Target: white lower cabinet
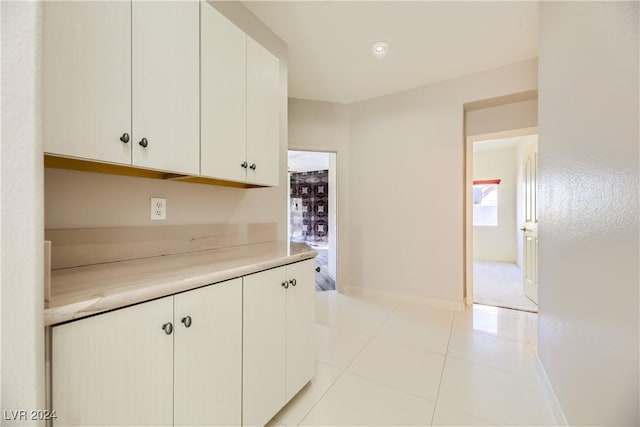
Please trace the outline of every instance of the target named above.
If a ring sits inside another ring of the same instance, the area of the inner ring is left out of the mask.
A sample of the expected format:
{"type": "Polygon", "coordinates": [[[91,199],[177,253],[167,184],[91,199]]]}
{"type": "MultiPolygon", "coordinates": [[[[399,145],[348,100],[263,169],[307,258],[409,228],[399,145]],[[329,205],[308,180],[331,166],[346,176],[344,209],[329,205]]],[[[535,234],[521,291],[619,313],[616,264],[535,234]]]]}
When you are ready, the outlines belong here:
{"type": "Polygon", "coordinates": [[[67,426],[108,425],[164,426],[177,425],[239,425],[241,421],[241,366],[242,278],[229,281],[69,323],[52,328],[52,406],[58,417],[54,424],[67,426]]]}
{"type": "Polygon", "coordinates": [[[287,266],[287,274],[289,279],[297,282],[294,286],[290,285],[286,292],[286,375],[285,399],[289,401],[315,374],[315,260],[308,260],[287,266]]]}
{"type": "Polygon", "coordinates": [[[58,416],[53,425],[68,426],[130,426],[265,425],[315,374],[314,354],[315,292],[314,260],[307,260],[144,303],[52,327],[51,355],[52,361],[51,387],[52,407],[58,416]]]}
{"type": "Polygon", "coordinates": [[[315,311],[314,294],[315,290],[314,261],[308,260],[243,277],[243,292],[243,425],[248,426],[264,425],[315,375],[315,311]]]}
{"type": "Polygon", "coordinates": [[[235,426],[241,424],[242,326],[242,278],[225,282],[176,295],[174,302],[175,333],[174,340],[174,426],[235,426]]]}
{"type": "Polygon", "coordinates": [[[173,422],[173,335],[167,335],[161,326],[173,320],[173,296],[62,325],[52,327],[52,407],[58,416],[53,425],[70,426],[105,426],[109,425],[170,426],[173,422]]]}

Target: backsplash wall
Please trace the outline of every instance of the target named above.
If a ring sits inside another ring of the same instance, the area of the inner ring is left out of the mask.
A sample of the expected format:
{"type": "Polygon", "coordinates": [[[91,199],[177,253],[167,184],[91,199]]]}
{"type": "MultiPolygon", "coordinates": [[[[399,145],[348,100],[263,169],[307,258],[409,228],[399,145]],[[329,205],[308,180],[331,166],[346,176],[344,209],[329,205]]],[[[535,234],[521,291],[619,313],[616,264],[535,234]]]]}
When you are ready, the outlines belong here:
{"type": "Polygon", "coordinates": [[[286,240],[286,193],[282,187],[245,189],[151,179],[47,168],[45,172],[45,229],[183,225],[181,224],[209,224],[271,222],[277,223],[279,240],[286,240]],[[150,221],[150,197],[167,198],[167,219],[163,221],[150,221]]]}
{"type": "Polygon", "coordinates": [[[290,178],[291,228],[291,234],[292,240],[316,243],[328,243],[329,219],[329,197],[328,193],[329,181],[328,170],[292,173],[290,178]]]}

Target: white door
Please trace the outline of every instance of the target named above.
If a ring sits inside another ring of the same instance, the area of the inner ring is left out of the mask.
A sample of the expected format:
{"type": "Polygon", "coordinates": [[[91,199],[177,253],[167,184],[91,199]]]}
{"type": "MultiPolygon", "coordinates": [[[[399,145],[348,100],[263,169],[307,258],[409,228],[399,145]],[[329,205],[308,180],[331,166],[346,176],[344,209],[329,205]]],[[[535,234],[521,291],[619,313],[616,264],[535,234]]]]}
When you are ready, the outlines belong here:
{"type": "Polygon", "coordinates": [[[247,183],[275,186],[279,185],[279,166],[280,92],[279,59],[258,43],[247,36],[247,113],[247,160],[248,164],[247,183]]]}
{"type": "Polygon", "coordinates": [[[204,0],[201,4],[201,155],[200,163],[201,175],[214,178],[244,182],[248,168],[246,163],[246,34],[204,0]]]}
{"type": "Polygon", "coordinates": [[[133,162],[135,166],[187,174],[199,174],[199,166],[199,6],[199,1],[154,1],[134,0],[132,7],[132,48],[133,162]]]}
{"type": "Polygon", "coordinates": [[[311,259],[293,264],[287,265],[287,277],[289,284],[286,294],[286,311],[287,315],[286,336],[286,400],[289,401],[315,374],[315,260],[311,259]]]}
{"type": "Polygon", "coordinates": [[[43,72],[44,110],[43,121],[44,152],[54,154],[124,164],[131,164],[131,4],[127,1],[112,1],[104,2],[82,1],[72,2],[48,1],[44,3],[43,36],[43,72]]]}
{"type": "Polygon", "coordinates": [[[285,340],[286,294],[288,286],[285,266],[243,277],[243,425],[248,426],[264,425],[285,405],[285,369],[286,359],[285,340]]]}
{"type": "Polygon", "coordinates": [[[241,425],[242,347],[242,278],[228,281],[176,295],[174,309],[175,339],[174,362],[174,425],[179,426],[224,426],[241,425]]]}
{"type": "Polygon", "coordinates": [[[118,310],[58,326],[52,327],[52,405],[58,417],[53,425],[70,426],[168,426],[173,424],[173,348],[174,342],[173,327],[173,296],[118,310]]]}
{"type": "Polygon", "coordinates": [[[537,166],[538,160],[537,147],[537,143],[532,143],[527,150],[527,156],[524,167],[524,205],[525,223],[521,230],[524,234],[523,243],[523,275],[524,281],[523,286],[524,294],[530,299],[537,304],[538,302],[538,228],[537,205],[537,166]]]}

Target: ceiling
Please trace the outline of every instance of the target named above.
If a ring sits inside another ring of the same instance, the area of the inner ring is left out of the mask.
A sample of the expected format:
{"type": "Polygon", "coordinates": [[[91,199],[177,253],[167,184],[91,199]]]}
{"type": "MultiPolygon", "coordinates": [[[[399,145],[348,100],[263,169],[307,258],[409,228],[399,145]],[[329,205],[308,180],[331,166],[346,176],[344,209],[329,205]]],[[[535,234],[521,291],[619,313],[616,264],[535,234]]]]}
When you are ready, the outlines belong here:
{"type": "Polygon", "coordinates": [[[290,150],[288,153],[288,168],[290,172],[305,172],[323,170],[327,170],[329,169],[331,153],[296,151],[290,150]]]}
{"type": "Polygon", "coordinates": [[[289,46],[289,97],[344,103],[350,103],[494,68],[537,57],[537,3],[520,1],[512,2],[494,2],[474,1],[468,2],[387,1],[244,1],[245,5],[289,46]],[[391,46],[386,56],[377,59],[370,51],[371,44],[379,40],[389,41],[391,46]]]}

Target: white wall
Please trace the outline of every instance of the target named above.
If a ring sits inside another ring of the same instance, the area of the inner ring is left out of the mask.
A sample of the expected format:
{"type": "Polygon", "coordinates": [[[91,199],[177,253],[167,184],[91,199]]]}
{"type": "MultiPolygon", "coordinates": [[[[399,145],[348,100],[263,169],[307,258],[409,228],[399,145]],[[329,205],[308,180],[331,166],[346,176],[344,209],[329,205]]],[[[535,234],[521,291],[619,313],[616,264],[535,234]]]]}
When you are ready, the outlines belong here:
{"type": "MultiPolygon", "coordinates": [[[[517,172],[516,157],[516,146],[504,148],[484,150],[477,148],[473,155],[473,180],[492,179],[502,179],[498,189],[498,227],[474,227],[473,243],[475,260],[508,262],[515,263],[517,258],[516,209],[517,200],[516,195],[517,172]]],[[[476,147],[483,142],[475,142],[476,147]]]]}
{"type": "MultiPolygon", "coordinates": [[[[329,270],[337,272],[337,285],[339,290],[343,285],[348,286],[350,263],[348,257],[349,238],[348,223],[349,212],[347,208],[348,192],[348,155],[350,119],[349,105],[297,99],[291,98],[289,102],[289,148],[293,150],[301,150],[335,152],[335,166],[337,187],[335,192],[330,188],[330,195],[337,196],[337,203],[330,202],[330,206],[337,206],[337,219],[334,223],[337,228],[337,245],[331,245],[337,249],[336,257],[338,266],[329,265],[329,270]]],[[[329,253],[329,260],[335,258],[329,253]]]]}
{"type": "Polygon", "coordinates": [[[279,239],[286,240],[287,232],[287,114],[287,46],[239,2],[215,2],[215,6],[241,28],[281,59],[280,185],[274,188],[244,189],[119,176],[65,170],[49,169],[45,170],[45,228],[70,228],[215,223],[220,222],[277,222],[279,239]],[[167,197],[167,220],[162,222],[149,220],[149,197],[167,197]]]}
{"type": "Polygon", "coordinates": [[[530,99],[524,101],[508,103],[485,108],[478,109],[466,112],[465,125],[466,135],[478,135],[491,133],[508,130],[528,128],[537,126],[538,99],[530,99]]]}
{"type": "Polygon", "coordinates": [[[570,425],[639,425],[639,361],[638,357],[639,295],[639,153],[639,6],[638,2],[540,2],[540,6],[539,235],[540,266],[539,275],[539,356],[570,425]]]}
{"type": "Polygon", "coordinates": [[[351,126],[349,152],[349,198],[348,202],[350,246],[348,256],[351,274],[348,280],[352,286],[416,295],[459,307],[463,299],[464,243],[463,239],[464,103],[537,89],[537,62],[532,60],[505,67],[358,103],[351,105],[351,126]]]}
{"type": "MultiPolygon", "coordinates": [[[[44,409],[44,404],[43,242],[42,161],[40,86],[40,42],[41,4],[34,2],[12,2],[2,1],[1,6],[2,93],[1,158],[1,248],[1,350],[1,410],[44,409]]],[[[25,421],[2,421],[3,425],[26,425],[25,421]]]]}
{"type": "MultiPolygon", "coordinates": [[[[286,198],[280,206],[277,202],[287,183],[273,189],[246,189],[177,182],[55,169],[45,169],[45,225],[46,229],[67,228],[144,226],[187,224],[261,222],[280,222],[281,209],[286,211],[286,198]],[[162,197],[167,199],[167,221],[151,221],[149,217],[149,197],[162,197]]],[[[286,221],[279,228],[279,236],[283,229],[286,235],[286,221]]],[[[282,158],[283,165],[287,162],[282,158]]]]}

